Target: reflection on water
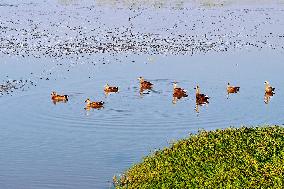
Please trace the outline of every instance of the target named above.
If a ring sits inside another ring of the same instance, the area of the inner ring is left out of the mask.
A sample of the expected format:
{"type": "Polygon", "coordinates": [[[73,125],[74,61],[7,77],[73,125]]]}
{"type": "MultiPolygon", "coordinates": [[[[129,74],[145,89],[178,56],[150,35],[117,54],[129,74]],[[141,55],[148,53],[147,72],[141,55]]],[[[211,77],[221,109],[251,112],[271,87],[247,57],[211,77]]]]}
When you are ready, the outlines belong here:
{"type": "Polygon", "coordinates": [[[273,92],[265,92],[264,99],[265,104],[268,104],[270,101],[272,97],[275,93],[273,92]]]}
{"type": "Polygon", "coordinates": [[[55,105],[58,103],[67,103],[69,101],[67,100],[58,100],[52,99],[52,103],[55,105]]]}
{"type": "Polygon", "coordinates": [[[203,106],[207,106],[208,107],[209,102],[207,101],[202,102],[198,101],[197,101],[196,102],[195,110],[198,116],[200,112],[200,108],[203,106]]]}

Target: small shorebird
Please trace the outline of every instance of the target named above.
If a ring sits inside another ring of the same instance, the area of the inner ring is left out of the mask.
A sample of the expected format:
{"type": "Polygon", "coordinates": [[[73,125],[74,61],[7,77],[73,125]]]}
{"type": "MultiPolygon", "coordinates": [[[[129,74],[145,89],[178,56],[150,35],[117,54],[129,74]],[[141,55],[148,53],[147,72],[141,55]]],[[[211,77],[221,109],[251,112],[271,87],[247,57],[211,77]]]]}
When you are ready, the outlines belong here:
{"type": "Polygon", "coordinates": [[[138,79],[140,82],[140,89],[152,89],[153,84],[151,82],[144,80],[144,78],[143,77],[139,77],[138,79]]]}
{"type": "Polygon", "coordinates": [[[268,93],[273,93],[275,89],[276,88],[274,88],[270,85],[268,81],[266,81],[264,82],[265,86],[265,92],[268,93]]]}
{"type": "Polygon", "coordinates": [[[90,110],[88,109],[93,108],[98,109],[103,108],[104,102],[101,101],[97,102],[91,102],[89,98],[84,102],[87,103],[85,109],[90,110]]]}

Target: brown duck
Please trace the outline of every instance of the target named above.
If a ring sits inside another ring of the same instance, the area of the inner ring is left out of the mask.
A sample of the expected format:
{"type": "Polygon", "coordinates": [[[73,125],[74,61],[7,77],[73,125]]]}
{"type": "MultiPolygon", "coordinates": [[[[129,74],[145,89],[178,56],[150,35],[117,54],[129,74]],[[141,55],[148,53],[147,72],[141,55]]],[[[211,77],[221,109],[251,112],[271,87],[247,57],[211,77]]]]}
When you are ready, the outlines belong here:
{"type": "Polygon", "coordinates": [[[175,81],[173,85],[174,86],[173,91],[173,97],[175,97],[179,99],[183,97],[187,97],[188,95],[187,96],[187,91],[181,88],[177,87],[177,83],[175,81]]]}
{"type": "Polygon", "coordinates": [[[55,92],[52,92],[51,95],[51,99],[54,101],[68,101],[69,96],[67,95],[59,95],[55,92]]]}
{"type": "Polygon", "coordinates": [[[103,107],[104,103],[104,102],[101,101],[97,102],[91,102],[89,98],[85,101],[86,104],[87,102],[86,107],[85,109],[96,108],[94,109],[99,109],[103,107]]]}
{"type": "Polygon", "coordinates": [[[230,83],[228,83],[227,86],[227,91],[228,95],[230,93],[235,93],[239,92],[240,88],[241,87],[235,86],[230,85],[230,83]]]}
{"type": "Polygon", "coordinates": [[[144,78],[143,77],[139,77],[138,79],[140,82],[140,88],[143,89],[152,89],[153,84],[151,82],[144,80],[144,78]]]}
{"type": "Polygon", "coordinates": [[[268,81],[266,81],[264,82],[265,86],[265,92],[268,93],[273,93],[275,89],[276,88],[274,88],[270,85],[268,81]]]}
{"type": "Polygon", "coordinates": [[[207,95],[203,94],[200,93],[200,89],[198,85],[193,89],[196,89],[196,104],[205,104],[209,103],[209,97],[207,95]]]}
{"type": "Polygon", "coordinates": [[[118,92],[118,87],[113,86],[109,86],[107,83],[104,87],[104,92],[108,93],[112,92],[116,92],[114,93],[118,92]]]}

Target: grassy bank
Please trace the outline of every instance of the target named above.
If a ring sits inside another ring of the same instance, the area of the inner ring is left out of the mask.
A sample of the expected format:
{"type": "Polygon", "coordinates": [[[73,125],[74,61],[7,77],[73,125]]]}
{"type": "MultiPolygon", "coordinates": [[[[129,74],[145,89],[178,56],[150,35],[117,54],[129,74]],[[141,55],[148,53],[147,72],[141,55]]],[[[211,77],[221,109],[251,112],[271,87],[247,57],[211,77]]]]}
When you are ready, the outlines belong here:
{"type": "Polygon", "coordinates": [[[169,147],[159,151],[143,159],[143,162],[135,165],[124,173],[120,178],[114,177],[116,188],[213,188],[254,188],[258,187],[267,188],[284,188],[284,128],[279,126],[269,126],[271,127],[241,128],[229,128],[224,130],[208,131],[201,131],[195,135],[191,135],[187,138],[173,144],[169,147]]]}

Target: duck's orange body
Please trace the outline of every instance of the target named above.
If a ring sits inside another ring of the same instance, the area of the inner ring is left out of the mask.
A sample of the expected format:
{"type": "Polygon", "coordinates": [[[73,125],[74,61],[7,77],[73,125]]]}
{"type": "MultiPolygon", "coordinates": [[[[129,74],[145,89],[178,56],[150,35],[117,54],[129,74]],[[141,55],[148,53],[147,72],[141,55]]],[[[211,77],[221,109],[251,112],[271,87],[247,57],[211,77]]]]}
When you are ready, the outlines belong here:
{"type": "Polygon", "coordinates": [[[107,83],[104,88],[104,92],[108,93],[115,92],[115,93],[118,92],[118,87],[113,86],[109,86],[107,83]]]}
{"type": "Polygon", "coordinates": [[[241,87],[235,86],[230,85],[230,83],[228,83],[227,86],[227,91],[228,95],[230,93],[235,93],[239,92],[240,88],[241,87]]]}
{"type": "Polygon", "coordinates": [[[153,85],[151,82],[144,80],[144,78],[143,77],[139,77],[138,79],[140,82],[140,89],[152,89],[153,85]]]}
{"type": "Polygon", "coordinates": [[[188,96],[186,90],[183,89],[178,87],[177,86],[176,81],[174,84],[173,95],[173,97],[175,97],[179,99],[183,97],[187,97],[188,96]]]}
{"type": "Polygon", "coordinates": [[[103,108],[104,102],[101,101],[97,102],[91,102],[90,99],[88,99],[84,102],[88,104],[86,104],[86,109],[94,108],[97,109],[103,108]]]}
{"type": "Polygon", "coordinates": [[[200,93],[200,90],[198,85],[195,89],[196,89],[196,104],[200,104],[198,105],[203,104],[208,104],[209,103],[208,99],[209,101],[209,97],[207,95],[203,94],[200,93]]]}
{"type": "Polygon", "coordinates": [[[68,97],[70,96],[66,95],[59,95],[55,92],[52,92],[51,95],[51,99],[54,101],[68,101],[68,97]]]}
{"type": "Polygon", "coordinates": [[[274,88],[270,85],[268,81],[265,81],[264,85],[265,83],[265,92],[268,93],[273,93],[275,89],[276,88],[274,88]]]}

